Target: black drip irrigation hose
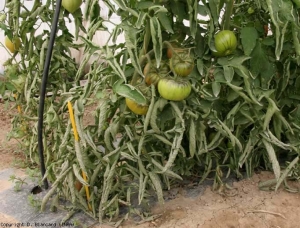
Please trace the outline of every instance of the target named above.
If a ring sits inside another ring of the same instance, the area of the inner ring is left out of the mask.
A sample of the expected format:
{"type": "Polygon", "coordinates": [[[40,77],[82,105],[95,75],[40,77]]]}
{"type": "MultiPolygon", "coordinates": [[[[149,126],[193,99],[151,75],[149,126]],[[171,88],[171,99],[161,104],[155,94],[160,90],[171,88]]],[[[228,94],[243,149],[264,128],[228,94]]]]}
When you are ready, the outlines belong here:
{"type": "MultiPolygon", "coordinates": [[[[43,134],[43,121],[45,97],[46,93],[46,88],[49,71],[50,63],[52,55],[52,52],[56,34],[61,5],[62,0],[57,0],[56,3],[56,8],[54,14],[51,31],[49,43],[45,61],[43,74],[41,86],[40,91],[40,98],[38,116],[38,148],[39,154],[40,166],[42,177],[43,178],[45,174],[46,171],[44,159],[44,155],[43,134]]],[[[44,189],[48,189],[49,185],[48,184],[47,178],[44,178],[44,189]]]]}

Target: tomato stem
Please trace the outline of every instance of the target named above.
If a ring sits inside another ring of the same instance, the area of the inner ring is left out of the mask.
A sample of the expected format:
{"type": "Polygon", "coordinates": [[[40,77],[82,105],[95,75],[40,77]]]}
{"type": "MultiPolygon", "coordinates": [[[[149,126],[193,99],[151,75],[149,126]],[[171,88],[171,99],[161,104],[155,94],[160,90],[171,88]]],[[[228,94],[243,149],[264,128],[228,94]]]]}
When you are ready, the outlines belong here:
{"type": "Polygon", "coordinates": [[[224,21],[223,30],[229,30],[230,26],[231,17],[233,9],[234,4],[234,0],[228,0],[226,4],[226,8],[224,17],[224,21]]]}

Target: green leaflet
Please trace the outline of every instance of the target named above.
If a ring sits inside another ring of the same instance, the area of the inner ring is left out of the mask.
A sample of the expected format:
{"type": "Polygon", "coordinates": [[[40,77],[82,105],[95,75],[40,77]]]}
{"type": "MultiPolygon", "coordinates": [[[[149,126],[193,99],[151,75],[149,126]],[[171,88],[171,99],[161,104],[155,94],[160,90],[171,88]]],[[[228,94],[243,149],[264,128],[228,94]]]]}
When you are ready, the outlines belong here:
{"type": "Polygon", "coordinates": [[[160,64],[162,57],[162,46],[163,48],[162,41],[162,36],[161,31],[160,24],[157,18],[155,17],[151,17],[150,20],[150,28],[153,45],[153,48],[157,65],[157,69],[160,65],[160,64]]]}
{"type": "Polygon", "coordinates": [[[249,56],[253,50],[256,45],[258,37],[258,35],[257,30],[253,27],[244,27],[241,31],[241,39],[245,55],[249,56]]]}
{"type": "Polygon", "coordinates": [[[149,176],[151,180],[151,181],[153,184],[156,191],[157,196],[159,203],[163,204],[164,203],[163,194],[161,183],[159,177],[156,173],[152,172],[149,172],[149,176]]]}
{"type": "Polygon", "coordinates": [[[293,15],[293,6],[291,1],[275,0],[266,0],[266,2],[268,6],[269,13],[273,23],[276,29],[275,36],[276,34],[276,49],[275,51],[276,59],[279,60],[281,55],[282,50],[285,37],[286,30],[289,22],[293,22],[296,21],[293,15]]]}
{"type": "Polygon", "coordinates": [[[276,180],[279,180],[280,176],[280,172],[281,172],[280,166],[277,158],[276,155],[275,151],[272,145],[264,139],[262,139],[262,141],[268,153],[270,161],[271,162],[274,174],[275,174],[276,180]]]}

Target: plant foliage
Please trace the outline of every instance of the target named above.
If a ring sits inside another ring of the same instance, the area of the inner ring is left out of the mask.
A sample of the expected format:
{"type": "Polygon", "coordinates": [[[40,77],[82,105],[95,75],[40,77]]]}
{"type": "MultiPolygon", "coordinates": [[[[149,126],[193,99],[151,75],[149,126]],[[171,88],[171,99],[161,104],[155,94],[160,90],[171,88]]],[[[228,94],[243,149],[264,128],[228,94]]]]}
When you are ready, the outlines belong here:
{"type": "MultiPolygon", "coordinates": [[[[138,204],[145,205],[154,189],[159,202],[163,202],[163,190],[170,189],[174,183],[190,176],[200,176],[200,183],[210,176],[214,177],[213,189],[217,190],[223,186],[223,179],[233,173],[238,177],[251,176],[254,170],[259,168],[273,170],[279,187],[284,179],[299,176],[298,166],[300,123],[300,80],[299,76],[300,50],[300,34],[299,12],[291,0],[235,0],[200,0],[161,0],[145,1],[103,0],[109,10],[108,20],[99,16],[101,10],[98,0],[87,0],[84,9],[78,9],[72,15],[62,8],[51,64],[47,88],[48,96],[45,103],[44,132],[45,157],[47,170],[45,177],[52,183],[52,187],[42,202],[42,210],[55,192],[73,202],[74,207],[80,208],[101,221],[105,218],[114,219],[127,208],[126,213],[137,212],[134,199],[138,198],[138,204]],[[186,78],[192,85],[192,91],[189,97],[182,101],[168,101],[161,97],[154,85],[148,87],[145,83],[143,69],[148,61],[155,59],[157,69],[167,58],[167,49],[174,49],[173,43],[190,51],[195,66],[191,74],[186,78]],[[215,57],[214,35],[221,30],[232,30],[236,36],[238,44],[234,53],[224,57],[215,57]],[[91,41],[97,31],[108,31],[105,22],[110,22],[114,13],[121,18],[121,24],[116,24],[110,35],[111,44],[100,46],[91,41]],[[142,105],[150,105],[147,114],[142,117],[130,112],[125,103],[125,96],[142,105]],[[76,124],[80,142],[75,142],[67,107],[68,100],[73,104],[76,124]],[[78,67],[70,54],[70,48],[84,48],[83,60],[78,67]],[[76,28],[74,37],[68,30],[65,22],[73,17],[76,28]],[[86,199],[86,190],[83,186],[79,191],[75,187],[76,180],[87,186],[91,193],[88,203],[86,199]],[[82,75],[83,70],[92,56],[99,58],[90,65],[88,74],[82,75]],[[125,43],[115,43],[119,35],[124,35],[125,43]],[[85,122],[87,114],[92,114],[94,122],[85,122]],[[83,27],[83,19],[90,22],[88,29],[83,27]],[[86,173],[87,181],[82,178],[82,172],[86,173]],[[87,82],[83,85],[79,83],[83,78],[87,82]]],[[[2,20],[1,27],[9,37],[21,37],[22,47],[5,63],[7,81],[0,85],[1,91],[10,90],[16,95],[16,103],[21,110],[14,118],[11,136],[20,139],[24,145],[24,152],[29,159],[38,164],[37,141],[37,112],[40,85],[49,38],[50,26],[56,1],[49,0],[44,4],[36,0],[32,9],[28,10],[22,1],[12,0],[6,2],[6,19],[2,20]],[[35,36],[36,28],[42,22],[49,24],[49,29],[35,36]],[[15,56],[21,57],[19,62],[15,56]]]]}

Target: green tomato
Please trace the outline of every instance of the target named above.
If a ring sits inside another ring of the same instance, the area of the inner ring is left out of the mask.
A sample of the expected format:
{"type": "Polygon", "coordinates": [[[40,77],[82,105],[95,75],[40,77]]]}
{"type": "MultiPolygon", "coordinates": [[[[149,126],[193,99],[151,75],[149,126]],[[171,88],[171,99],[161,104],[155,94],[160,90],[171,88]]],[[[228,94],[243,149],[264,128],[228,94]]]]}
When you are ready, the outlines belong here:
{"type": "Polygon", "coordinates": [[[68,12],[73,13],[78,9],[79,9],[82,3],[82,0],[62,0],[62,5],[68,12]]]}
{"type": "Polygon", "coordinates": [[[2,22],[6,20],[6,14],[2,13],[4,14],[0,14],[0,22],[2,22]]]}
{"type": "Polygon", "coordinates": [[[145,76],[145,81],[147,85],[149,85],[154,84],[156,87],[157,85],[159,80],[164,77],[169,73],[170,69],[167,63],[163,61],[161,63],[159,68],[156,67],[156,61],[154,60],[150,61],[152,62],[148,62],[144,68],[143,72],[145,76]]]}
{"type": "Polygon", "coordinates": [[[148,86],[150,86],[152,84],[156,86],[157,86],[158,83],[161,78],[160,74],[156,73],[148,73],[145,77],[145,81],[148,86]]]}
{"type": "Polygon", "coordinates": [[[170,67],[173,72],[177,75],[184,77],[188,76],[192,71],[194,67],[194,63],[193,58],[192,58],[187,50],[179,52],[177,52],[171,56],[172,57],[170,61],[170,67]]]}
{"type": "Polygon", "coordinates": [[[18,37],[12,39],[12,42],[8,37],[7,35],[5,38],[5,45],[9,50],[12,53],[14,53],[19,50],[19,49],[21,45],[21,39],[18,37]]]}
{"type": "Polygon", "coordinates": [[[247,11],[249,15],[250,14],[252,14],[256,11],[251,7],[249,7],[247,11]]]}
{"type": "Polygon", "coordinates": [[[176,52],[176,50],[182,50],[182,49],[178,47],[180,47],[180,43],[179,45],[178,43],[174,41],[175,42],[170,42],[170,43],[172,46],[172,48],[170,47],[167,48],[167,56],[170,60],[172,58],[173,52],[173,51],[176,52]]]}
{"type": "Polygon", "coordinates": [[[233,149],[233,145],[231,141],[228,141],[227,146],[228,149],[232,150],[233,149]]]}
{"type": "Polygon", "coordinates": [[[125,101],[128,108],[134,113],[138,115],[146,115],[149,107],[148,105],[141,105],[137,103],[129,98],[126,97],[125,101]]]}
{"type": "Polygon", "coordinates": [[[218,57],[222,57],[225,55],[223,53],[212,51],[213,56],[218,57]]]}
{"type": "Polygon", "coordinates": [[[179,101],[183,100],[189,96],[191,92],[191,85],[189,81],[188,80],[178,79],[174,79],[169,77],[161,79],[158,83],[158,91],[162,98],[163,97],[165,99],[175,101],[179,101]]]}
{"type": "Polygon", "coordinates": [[[215,34],[215,47],[217,51],[218,52],[223,54],[223,56],[226,56],[232,54],[235,50],[237,46],[237,39],[235,35],[232,31],[228,30],[222,30],[224,31],[220,31],[216,36],[215,34]]]}

